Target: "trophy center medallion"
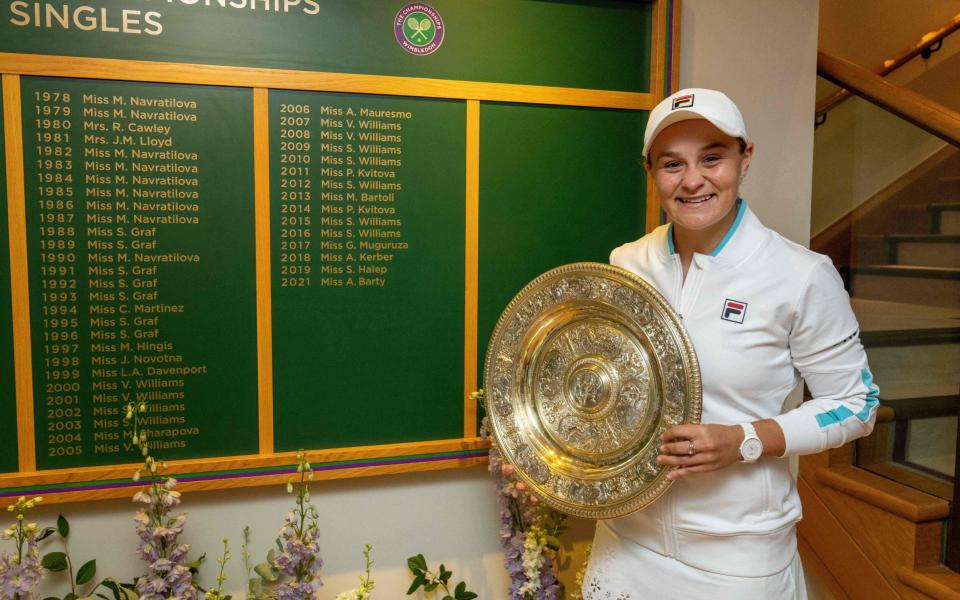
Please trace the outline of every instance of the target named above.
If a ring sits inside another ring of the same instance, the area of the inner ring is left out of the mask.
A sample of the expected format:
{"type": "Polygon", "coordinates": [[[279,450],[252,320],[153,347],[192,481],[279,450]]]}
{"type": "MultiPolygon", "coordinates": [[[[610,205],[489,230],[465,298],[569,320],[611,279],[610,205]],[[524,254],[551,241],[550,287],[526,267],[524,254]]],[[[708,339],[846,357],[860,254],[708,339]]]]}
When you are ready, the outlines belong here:
{"type": "Polygon", "coordinates": [[[601,365],[588,360],[574,368],[567,381],[567,395],[576,410],[587,415],[591,415],[600,412],[609,401],[610,378],[601,365]]]}

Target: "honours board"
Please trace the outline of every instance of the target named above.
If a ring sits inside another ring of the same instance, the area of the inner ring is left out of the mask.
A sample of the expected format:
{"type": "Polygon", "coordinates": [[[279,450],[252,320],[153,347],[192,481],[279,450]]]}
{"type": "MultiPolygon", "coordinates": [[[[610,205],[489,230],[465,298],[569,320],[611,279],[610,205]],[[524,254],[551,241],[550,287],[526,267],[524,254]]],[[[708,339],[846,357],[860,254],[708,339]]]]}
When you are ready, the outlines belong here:
{"type": "MultiPolygon", "coordinates": [[[[645,204],[643,194],[645,176],[641,156],[646,115],[640,112],[570,107],[546,107],[500,103],[481,104],[481,164],[479,292],[478,326],[480,347],[485,349],[501,312],[520,289],[543,272],[562,264],[584,261],[607,262],[612,248],[642,236],[645,204]]],[[[483,373],[483,355],[481,351],[478,372],[483,373]]]]}
{"type": "Polygon", "coordinates": [[[130,462],[132,447],[122,420],[127,402],[147,405],[141,422],[155,451],[173,458],[254,453],[257,448],[257,414],[252,155],[252,91],[194,86],[36,78],[22,78],[25,193],[37,460],[40,469],[130,462]]]}
{"type": "Polygon", "coordinates": [[[460,437],[463,432],[463,403],[454,400],[462,394],[464,294],[465,182],[465,102],[459,101],[286,91],[270,91],[270,129],[274,408],[275,447],[280,451],[306,447],[335,447],[460,437]]]}
{"type": "Polygon", "coordinates": [[[128,402],[145,409],[135,415],[156,460],[164,460],[186,489],[260,485],[282,481],[295,469],[295,450],[306,449],[318,479],[478,465],[486,459],[486,442],[476,435],[477,408],[469,393],[481,386],[487,340],[502,309],[529,279],[562,263],[605,259],[612,247],[641,235],[648,208],[639,147],[646,114],[671,86],[676,1],[374,0],[46,1],[10,0],[0,21],[0,70],[3,74],[6,174],[10,184],[0,192],[0,498],[37,493],[52,501],[124,496],[133,465],[143,460],[123,419],[128,402]]]}

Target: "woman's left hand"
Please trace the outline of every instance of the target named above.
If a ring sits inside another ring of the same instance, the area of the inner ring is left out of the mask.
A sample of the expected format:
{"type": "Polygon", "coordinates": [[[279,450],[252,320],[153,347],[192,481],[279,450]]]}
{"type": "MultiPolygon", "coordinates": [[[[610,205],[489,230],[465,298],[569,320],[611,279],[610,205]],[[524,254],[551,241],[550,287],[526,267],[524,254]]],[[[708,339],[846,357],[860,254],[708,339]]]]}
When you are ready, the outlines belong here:
{"type": "Polygon", "coordinates": [[[678,467],[666,475],[668,479],[673,480],[695,473],[707,472],[721,469],[741,460],[740,445],[744,436],[743,429],[738,425],[722,425],[714,424],[702,425],[685,424],[672,427],[661,436],[660,454],[657,461],[661,464],[678,467]]]}

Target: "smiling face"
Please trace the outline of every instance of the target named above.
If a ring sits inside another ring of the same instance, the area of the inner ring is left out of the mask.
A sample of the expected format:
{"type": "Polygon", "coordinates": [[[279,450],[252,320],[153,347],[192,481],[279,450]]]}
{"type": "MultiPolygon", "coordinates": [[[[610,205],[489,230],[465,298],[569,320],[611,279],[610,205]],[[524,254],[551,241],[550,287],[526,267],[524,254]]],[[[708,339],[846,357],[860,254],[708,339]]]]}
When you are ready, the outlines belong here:
{"type": "Polygon", "coordinates": [[[697,251],[708,251],[720,241],[734,221],[740,181],[747,171],[753,151],[753,144],[741,145],[740,140],[725,134],[705,119],[690,119],[671,125],[658,134],[650,147],[648,170],[658,191],[662,206],[673,223],[676,237],[684,237],[692,241],[697,251]]]}

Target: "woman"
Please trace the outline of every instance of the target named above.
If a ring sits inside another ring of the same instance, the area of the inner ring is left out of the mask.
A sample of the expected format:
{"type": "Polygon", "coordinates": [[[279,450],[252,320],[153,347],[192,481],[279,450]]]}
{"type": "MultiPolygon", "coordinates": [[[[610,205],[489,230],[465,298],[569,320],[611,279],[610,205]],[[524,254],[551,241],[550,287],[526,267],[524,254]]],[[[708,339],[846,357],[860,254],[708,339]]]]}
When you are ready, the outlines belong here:
{"type": "Polygon", "coordinates": [[[847,294],[830,259],[791,242],[761,224],[739,195],[739,186],[748,171],[755,147],[747,142],[743,118],[734,103],[719,91],[686,88],[663,101],[651,112],[644,138],[645,165],[671,223],[612,251],[610,262],[638,274],[657,288],[680,315],[698,354],[703,384],[702,424],[674,426],[663,434],[659,462],[673,469],[666,476],[674,482],[663,496],[644,509],[627,516],[598,523],[589,569],[584,579],[584,599],[751,599],[806,598],[805,584],[796,545],[795,524],[801,517],[800,502],[787,458],[839,446],[872,431],[878,400],[847,294]],[[787,411],[784,401],[803,377],[814,399],[787,411]]]}

